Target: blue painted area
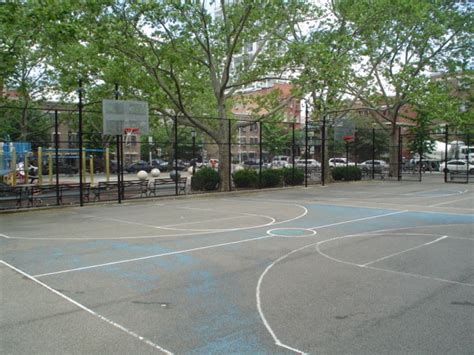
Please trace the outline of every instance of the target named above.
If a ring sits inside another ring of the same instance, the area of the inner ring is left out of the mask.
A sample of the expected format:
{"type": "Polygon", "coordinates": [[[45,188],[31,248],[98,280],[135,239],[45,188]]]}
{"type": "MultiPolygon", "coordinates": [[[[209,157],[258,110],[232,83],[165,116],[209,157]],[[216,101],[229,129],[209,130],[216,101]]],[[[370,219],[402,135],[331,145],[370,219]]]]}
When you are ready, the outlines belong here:
{"type": "Polygon", "coordinates": [[[271,232],[276,235],[287,236],[298,236],[307,235],[308,233],[309,232],[301,229],[287,229],[281,228],[283,229],[278,229],[271,232]]]}
{"type": "Polygon", "coordinates": [[[235,303],[239,290],[233,285],[228,285],[233,281],[207,270],[194,270],[189,273],[186,291],[190,304],[197,304],[200,310],[206,310],[196,321],[199,325],[192,334],[200,344],[205,344],[186,353],[190,354],[222,354],[232,352],[237,354],[255,354],[257,349],[264,349],[264,346],[256,335],[253,329],[261,325],[260,317],[254,312],[246,313],[235,303]]]}

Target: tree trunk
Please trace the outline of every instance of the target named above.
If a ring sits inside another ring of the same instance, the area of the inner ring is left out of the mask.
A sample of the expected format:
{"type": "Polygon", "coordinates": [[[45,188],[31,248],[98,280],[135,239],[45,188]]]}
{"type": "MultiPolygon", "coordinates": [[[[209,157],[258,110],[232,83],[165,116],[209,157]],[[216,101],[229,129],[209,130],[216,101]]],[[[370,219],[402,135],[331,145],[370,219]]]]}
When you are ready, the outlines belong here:
{"type": "Polygon", "coordinates": [[[218,147],[219,165],[218,170],[220,179],[219,190],[220,192],[230,191],[229,178],[229,169],[230,165],[229,156],[229,149],[231,149],[231,145],[229,141],[229,125],[225,110],[225,104],[219,104],[219,116],[221,119],[219,123],[219,136],[218,147]]]}

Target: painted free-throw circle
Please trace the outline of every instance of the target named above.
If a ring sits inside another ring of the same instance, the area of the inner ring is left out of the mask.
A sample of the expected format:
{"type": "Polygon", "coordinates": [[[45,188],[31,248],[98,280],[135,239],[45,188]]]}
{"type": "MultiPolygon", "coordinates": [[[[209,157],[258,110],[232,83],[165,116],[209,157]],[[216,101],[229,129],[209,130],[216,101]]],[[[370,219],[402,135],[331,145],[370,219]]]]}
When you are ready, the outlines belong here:
{"type": "Polygon", "coordinates": [[[302,228],[274,228],[276,229],[271,229],[267,231],[267,234],[274,237],[295,238],[309,237],[312,236],[316,235],[317,232],[314,230],[302,228]]]}

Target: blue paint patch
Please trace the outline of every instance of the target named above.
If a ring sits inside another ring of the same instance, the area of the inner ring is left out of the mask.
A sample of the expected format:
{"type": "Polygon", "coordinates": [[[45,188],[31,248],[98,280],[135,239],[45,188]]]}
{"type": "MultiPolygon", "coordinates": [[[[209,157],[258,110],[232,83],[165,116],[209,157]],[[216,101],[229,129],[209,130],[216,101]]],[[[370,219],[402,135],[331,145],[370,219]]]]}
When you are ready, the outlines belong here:
{"type": "Polygon", "coordinates": [[[280,229],[274,230],[273,229],[272,234],[276,235],[287,236],[300,236],[307,235],[308,231],[303,230],[305,229],[286,229],[282,228],[280,229]]]}
{"type": "Polygon", "coordinates": [[[185,353],[194,354],[222,354],[231,352],[237,354],[257,354],[256,349],[265,349],[263,345],[252,329],[260,326],[260,319],[255,312],[243,312],[235,302],[238,297],[238,288],[229,287],[228,283],[232,281],[227,277],[217,277],[213,272],[206,270],[194,270],[189,273],[186,291],[190,304],[199,304],[199,309],[206,312],[194,321],[200,325],[195,328],[196,332],[192,334],[198,343],[203,345],[185,353]]]}

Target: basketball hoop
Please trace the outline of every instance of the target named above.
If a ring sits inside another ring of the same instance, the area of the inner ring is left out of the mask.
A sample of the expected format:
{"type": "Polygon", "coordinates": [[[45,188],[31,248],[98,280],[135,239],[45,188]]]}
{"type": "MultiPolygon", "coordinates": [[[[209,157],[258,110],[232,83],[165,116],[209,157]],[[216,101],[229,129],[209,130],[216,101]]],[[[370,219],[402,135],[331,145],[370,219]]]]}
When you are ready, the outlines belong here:
{"type": "Polygon", "coordinates": [[[353,140],[354,138],[354,136],[346,135],[347,136],[343,136],[343,140],[347,142],[353,140]]]}
{"type": "Polygon", "coordinates": [[[124,128],[125,139],[124,143],[127,145],[131,144],[130,143],[131,137],[133,135],[138,135],[140,130],[139,128],[134,127],[132,128],[124,128]]]}

